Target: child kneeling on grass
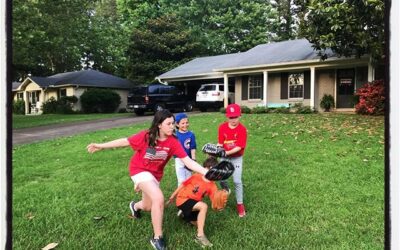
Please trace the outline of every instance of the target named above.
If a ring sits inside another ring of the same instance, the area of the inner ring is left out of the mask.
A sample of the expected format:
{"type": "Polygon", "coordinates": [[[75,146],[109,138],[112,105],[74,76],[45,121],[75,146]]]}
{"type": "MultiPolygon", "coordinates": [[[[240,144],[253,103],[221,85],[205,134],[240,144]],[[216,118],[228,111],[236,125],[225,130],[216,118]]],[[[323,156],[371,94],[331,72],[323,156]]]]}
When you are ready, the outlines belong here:
{"type": "MultiPolygon", "coordinates": [[[[176,205],[180,210],[178,214],[183,215],[184,220],[196,226],[197,226],[197,235],[194,240],[201,245],[211,247],[212,243],[209,241],[204,233],[204,229],[208,205],[201,200],[206,194],[211,198],[218,189],[214,181],[207,180],[204,175],[198,174],[194,174],[183,182],[171,195],[167,204],[172,203],[176,196],[176,205]]],[[[218,162],[216,158],[210,157],[203,162],[203,167],[209,170],[213,166],[217,165],[218,162]]]]}

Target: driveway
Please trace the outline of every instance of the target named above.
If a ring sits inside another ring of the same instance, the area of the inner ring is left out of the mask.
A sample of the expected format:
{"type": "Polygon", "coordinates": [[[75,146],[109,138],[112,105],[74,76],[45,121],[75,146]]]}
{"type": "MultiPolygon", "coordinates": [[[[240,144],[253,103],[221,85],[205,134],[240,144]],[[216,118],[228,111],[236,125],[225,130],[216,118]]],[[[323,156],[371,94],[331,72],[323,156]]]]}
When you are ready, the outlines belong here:
{"type": "MultiPolygon", "coordinates": [[[[12,136],[13,146],[35,142],[62,137],[83,133],[91,131],[103,130],[117,127],[129,125],[137,123],[148,122],[150,127],[150,123],[154,117],[151,115],[149,116],[134,116],[127,118],[119,118],[105,119],[65,124],[50,125],[31,128],[17,129],[13,129],[12,136]]],[[[190,115],[194,115],[200,112],[191,112],[190,115]]]]}

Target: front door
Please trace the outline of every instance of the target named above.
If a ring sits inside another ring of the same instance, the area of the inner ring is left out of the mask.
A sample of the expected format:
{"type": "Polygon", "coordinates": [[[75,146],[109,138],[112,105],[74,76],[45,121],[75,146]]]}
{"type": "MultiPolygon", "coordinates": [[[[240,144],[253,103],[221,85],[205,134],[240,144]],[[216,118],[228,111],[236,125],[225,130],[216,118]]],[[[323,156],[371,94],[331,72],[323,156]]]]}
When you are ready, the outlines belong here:
{"type": "Polygon", "coordinates": [[[338,69],[337,72],[337,99],[336,108],[354,108],[354,103],[355,81],[355,74],[354,69],[338,69]]]}

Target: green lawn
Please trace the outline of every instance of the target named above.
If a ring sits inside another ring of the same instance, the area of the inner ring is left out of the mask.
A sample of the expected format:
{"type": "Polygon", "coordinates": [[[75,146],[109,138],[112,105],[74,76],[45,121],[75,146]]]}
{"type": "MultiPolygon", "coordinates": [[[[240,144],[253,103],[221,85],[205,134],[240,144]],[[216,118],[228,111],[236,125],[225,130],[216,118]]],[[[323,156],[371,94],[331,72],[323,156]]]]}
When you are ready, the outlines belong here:
{"type": "MultiPolygon", "coordinates": [[[[384,118],[337,114],[317,114],[307,115],[285,114],[243,115],[242,120],[249,132],[248,145],[245,155],[243,176],[247,215],[244,219],[237,216],[234,195],[230,197],[227,208],[220,213],[209,211],[205,231],[216,249],[384,249],[384,118]]],[[[91,155],[85,151],[87,143],[105,141],[130,135],[150,125],[143,124],[90,133],[45,142],[19,146],[13,149],[13,249],[39,249],[52,242],[60,243],[56,249],[151,249],[149,241],[152,232],[149,213],[145,213],[140,220],[129,219],[129,200],[140,198],[133,191],[133,186],[128,175],[127,165],[132,152],[130,148],[104,151],[91,155]]],[[[165,209],[164,224],[164,233],[167,239],[169,249],[201,249],[193,240],[196,230],[177,219],[174,206],[165,209]]],[[[191,128],[196,134],[199,148],[207,142],[216,142],[218,124],[225,119],[221,113],[196,115],[191,118],[191,128]]],[[[176,180],[172,159],[167,166],[161,186],[167,198],[175,188],[176,180]]],[[[200,161],[205,156],[198,151],[200,161]]]]}
{"type": "Polygon", "coordinates": [[[75,122],[92,120],[119,117],[130,117],[134,115],[131,113],[112,113],[108,114],[67,114],[69,115],[63,114],[55,114],[33,115],[13,115],[12,120],[12,125],[13,129],[25,128],[41,126],[45,125],[62,124],[75,122]]]}

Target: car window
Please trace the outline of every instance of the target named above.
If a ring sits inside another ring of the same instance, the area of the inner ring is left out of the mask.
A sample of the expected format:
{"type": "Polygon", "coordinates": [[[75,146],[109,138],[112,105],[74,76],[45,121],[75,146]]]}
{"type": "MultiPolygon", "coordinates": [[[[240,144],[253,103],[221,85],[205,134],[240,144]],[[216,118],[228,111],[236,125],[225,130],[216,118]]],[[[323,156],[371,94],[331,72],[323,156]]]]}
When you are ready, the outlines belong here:
{"type": "Polygon", "coordinates": [[[219,91],[224,91],[224,85],[219,85],[219,91]]]}
{"type": "Polygon", "coordinates": [[[204,85],[198,90],[201,91],[215,91],[216,89],[216,85],[204,85]]]}
{"type": "Polygon", "coordinates": [[[159,92],[159,86],[155,86],[154,84],[154,86],[150,85],[148,88],[149,90],[149,94],[158,94],[159,92]]]}
{"type": "Polygon", "coordinates": [[[159,91],[160,94],[174,94],[174,87],[172,86],[160,86],[159,91]]]}

